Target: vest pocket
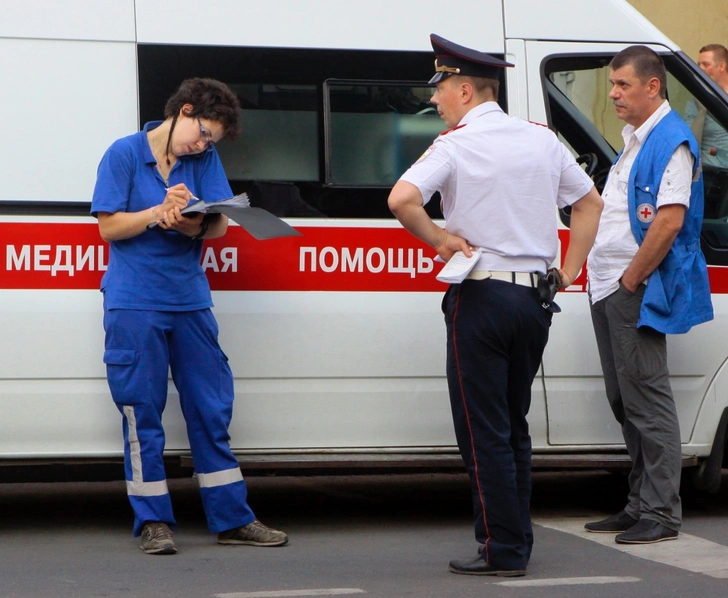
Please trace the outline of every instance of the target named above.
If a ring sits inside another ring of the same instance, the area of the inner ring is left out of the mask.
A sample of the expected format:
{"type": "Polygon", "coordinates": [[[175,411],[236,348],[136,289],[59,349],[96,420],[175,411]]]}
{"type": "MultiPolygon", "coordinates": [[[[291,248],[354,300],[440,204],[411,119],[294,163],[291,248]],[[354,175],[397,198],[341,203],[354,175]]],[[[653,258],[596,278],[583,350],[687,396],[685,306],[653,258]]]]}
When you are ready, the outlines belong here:
{"type": "Polygon", "coordinates": [[[676,309],[679,310],[682,306],[676,304],[676,298],[681,297],[685,297],[687,290],[686,280],[682,269],[678,268],[660,267],[657,274],[650,277],[647,290],[643,302],[644,309],[648,310],[664,318],[668,317],[674,313],[676,309]]]}

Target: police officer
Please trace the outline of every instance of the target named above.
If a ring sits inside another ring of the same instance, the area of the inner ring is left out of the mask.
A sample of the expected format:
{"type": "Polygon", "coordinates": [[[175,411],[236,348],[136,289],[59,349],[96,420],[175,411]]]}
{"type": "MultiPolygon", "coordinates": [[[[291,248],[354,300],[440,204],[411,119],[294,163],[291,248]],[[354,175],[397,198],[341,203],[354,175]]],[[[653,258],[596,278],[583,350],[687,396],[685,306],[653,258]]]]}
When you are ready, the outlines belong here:
{"type": "Polygon", "coordinates": [[[531,444],[526,417],[530,404],[530,391],[547,341],[553,306],[543,306],[537,287],[539,278],[546,273],[557,254],[557,207],[572,206],[571,242],[559,274],[564,288],[578,275],[594,240],[603,203],[589,178],[550,129],[507,116],[497,103],[499,82],[503,69],[513,65],[432,34],[431,43],[436,54],[433,103],[448,127],[395,185],[389,197],[389,207],[407,230],[434,248],[442,259],[448,262],[457,251],[470,258],[478,247],[482,252],[468,278],[448,288],[443,303],[447,332],[447,375],[456,439],[471,481],[476,540],[483,545],[475,559],[450,561],[449,570],[456,574],[524,576],[533,541],[529,507],[531,488],[531,444]],[[446,224],[444,229],[433,222],[423,208],[436,191],[440,192],[446,224]]]}

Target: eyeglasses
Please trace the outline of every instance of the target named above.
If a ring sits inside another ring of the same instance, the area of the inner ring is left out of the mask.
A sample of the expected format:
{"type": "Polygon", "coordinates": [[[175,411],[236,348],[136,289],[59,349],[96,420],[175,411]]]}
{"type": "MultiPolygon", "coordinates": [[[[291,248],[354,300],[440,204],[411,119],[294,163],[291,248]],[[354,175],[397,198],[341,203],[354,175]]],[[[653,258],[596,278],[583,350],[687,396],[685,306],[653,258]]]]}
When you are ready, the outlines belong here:
{"type": "Polygon", "coordinates": [[[203,126],[199,117],[196,117],[200,130],[200,135],[201,139],[205,144],[206,148],[209,148],[215,145],[215,143],[212,138],[212,133],[203,126]]]}

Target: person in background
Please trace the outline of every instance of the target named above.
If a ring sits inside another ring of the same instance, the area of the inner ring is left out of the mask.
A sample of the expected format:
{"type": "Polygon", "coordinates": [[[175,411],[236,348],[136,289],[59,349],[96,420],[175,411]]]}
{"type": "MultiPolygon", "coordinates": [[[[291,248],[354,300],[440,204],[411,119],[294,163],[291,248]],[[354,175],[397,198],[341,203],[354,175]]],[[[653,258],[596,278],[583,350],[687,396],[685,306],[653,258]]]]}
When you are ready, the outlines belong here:
{"type": "Polygon", "coordinates": [[[204,239],[224,236],[228,225],[227,217],[219,214],[187,217],[180,212],[194,196],[212,201],[233,196],[214,145],[222,139],[233,139],[237,134],[240,103],[234,93],[220,81],[197,78],[185,80],[165,105],[165,120],[147,123],[141,132],[116,140],[106,152],[99,165],[90,213],[97,218],[102,239],[110,244],[110,260],[100,287],[104,297],[105,361],[110,394],[123,417],[124,458],[128,496],[134,512],[134,536],[141,536],[141,549],[148,554],[174,554],[177,550],[172,536],[175,523],[163,459],[165,438],[161,417],[167,400],[169,368],[179,396],[209,529],[218,533],[217,543],[280,547],[288,542],[286,534],[260,524],[247,502],[247,490],[237,461],[230,450],[228,428],[231,421],[234,393],[232,372],[218,342],[218,326],[213,315],[210,287],[200,263],[204,239]]]}
{"type": "MultiPolygon", "coordinates": [[[[692,98],[686,105],[685,114],[685,120],[690,127],[701,148],[701,159],[704,166],[728,167],[728,132],[707,112],[706,107],[692,98]]],[[[697,65],[728,95],[728,49],[720,44],[710,44],[701,48],[697,65]]]]}
{"type": "Polygon", "coordinates": [[[604,207],[595,244],[588,258],[588,278],[592,320],[604,376],[607,398],[620,425],[632,463],[627,504],[618,514],[584,525],[589,532],[615,533],[618,544],[645,544],[676,539],[683,519],[679,492],[682,462],[679,423],[667,365],[666,334],[679,334],[713,318],[706,262],[699,245],[703,214],[703,182],[697,143],[689,128],[666,100],[666,71],[660,56],[646,46],[632,46],[618,53],[610,63],[610,95],[618,117],[627,123],[622,132],[625,145],[611,169],[603,191],[604,207]]]}
{"type": "Polygon", "coordinates": [[[572,206],[571,241],[559,275],[565,288],[577,277],[594,240],[603,203],[591,180],[550,129],[507,116],[497,103],[500,76],[504,68],[513,65],[432,34],[431,43],[436,55],[433,102],[448,128],[394,186],[388,199],[391,211],[408,231],[434,248],[446,263],[459,251],[470,258],[477,247],[482,252],[468,279],[450,285],[442,302],[447,331],[447,378],[457,443],[471,481],[476,541],[482,545],[476,558],[449,562],[449,570],[455,574],[513,576],[524,576],[534,541],[529,509],[531,490],[531,442],[526,416],[530,408],[531,389],[548,337],[553,305],[544,303],[536,288],[558,254],[557,207],[572,206]],[[440,191],[446,224],[444,230],[431,220],[424,208],[435,192],[440,191]]]}

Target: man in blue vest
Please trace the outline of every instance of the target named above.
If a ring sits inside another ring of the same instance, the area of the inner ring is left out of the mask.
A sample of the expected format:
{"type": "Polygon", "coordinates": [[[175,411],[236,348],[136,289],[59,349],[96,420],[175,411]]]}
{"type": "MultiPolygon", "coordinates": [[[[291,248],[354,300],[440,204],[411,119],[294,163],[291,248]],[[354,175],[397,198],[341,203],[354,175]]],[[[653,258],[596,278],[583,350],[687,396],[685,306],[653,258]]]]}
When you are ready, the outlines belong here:
{"type": "Polygon", "coordinates": [[[603,192],[604,207],[596,240],[588,259],[589,285],[592,318],[610,407],[621,426],[632,463],[628,504],[617,514],[585,526],[589,532],[617,533],[616,542],[627,544],[648,544],[677,538],[682,518],[679,490],[682,460],[679,424],[667,369],[666,334],[680,334],[713,317],[706,263],[699,246],[703,212],[703,182],[698,145],[690,129],[666,100],[666,70],[660,57],[646,46],[632,46],[617,54],[610,64],[611,98],[619,118],[627,123],[622,132],[625,146],[612,167],[603,192]]]}

